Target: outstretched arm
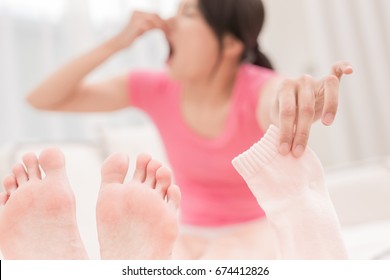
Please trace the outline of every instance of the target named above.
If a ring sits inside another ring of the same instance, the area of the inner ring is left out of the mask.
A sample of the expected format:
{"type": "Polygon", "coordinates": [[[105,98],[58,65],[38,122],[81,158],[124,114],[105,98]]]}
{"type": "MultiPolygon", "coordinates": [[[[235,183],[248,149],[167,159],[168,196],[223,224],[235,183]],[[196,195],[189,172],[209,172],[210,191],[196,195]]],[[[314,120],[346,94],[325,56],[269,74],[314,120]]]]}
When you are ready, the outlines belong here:
{"type": "Polygon", "coordinates": [[[27,100],[33,107],[43,110],[87,112],[94,111],[109,111],[123,108],[129,106],[129,93],[126,75],[117,77],[106,81],[95,83],[89,83],[85,82],[86,77],[96,68],[118,52],[130,46],[139,36],[152,29],[157,28],[167,32],[167,23],[158,16],[159,15],[140,12],[134,12],[128,24],[120,33],[89,52],[84,54],[68,63],[59,69],[39,85],[28,95],[27,100]]]}

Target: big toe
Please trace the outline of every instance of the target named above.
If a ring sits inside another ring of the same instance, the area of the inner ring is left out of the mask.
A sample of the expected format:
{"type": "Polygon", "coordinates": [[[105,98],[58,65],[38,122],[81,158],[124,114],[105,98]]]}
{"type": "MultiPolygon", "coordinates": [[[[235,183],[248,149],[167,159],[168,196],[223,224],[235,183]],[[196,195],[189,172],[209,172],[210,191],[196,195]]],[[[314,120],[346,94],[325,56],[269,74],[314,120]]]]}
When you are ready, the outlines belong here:
{"type": "Polygon", "coordinates": [[[117,183],[121,184],[123,183],[129,168],[129,160],[127,155],[125,154],[119,153],[115,153],[108,157],[104,162],[102,166],[101,172],[102,180],[102,185],[108,184],[111,183],[117,183]]]}
{"type": "Polygon", "coordinates": [[[65,175],[65,158],[63,153],[57,148],[49,148],[42,151],[39,157],[39,162],[42,168],[46,175],[50,176],[51,175],[65,175]]]}

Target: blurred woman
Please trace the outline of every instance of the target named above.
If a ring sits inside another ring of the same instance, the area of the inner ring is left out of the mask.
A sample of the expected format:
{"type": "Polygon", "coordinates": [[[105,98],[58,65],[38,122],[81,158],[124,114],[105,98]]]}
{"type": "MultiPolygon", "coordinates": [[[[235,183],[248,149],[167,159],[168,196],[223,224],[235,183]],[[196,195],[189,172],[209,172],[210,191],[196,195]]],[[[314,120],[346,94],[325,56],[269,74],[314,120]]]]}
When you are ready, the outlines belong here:
{"type": "Polygon", "coordinates": [[[320,119],[326,125],[332,124],[336,115],[341,75],[352,73],[352,67],[345,61],[334,65],[329,75],[317,80],[307,75],[294,79],[283,78],[273,71],[271,63],[259,48],[258,37],[264,23],[264,9],[261,0],[183,0],[180,4],[177,14],[169,20],[165,20],[154,14],[135,11],[126,27],[118,34],[89,52],[71,61],[41,83],[28,97],[29,103],[36,108],[44,110],[76,112],[113,111],[133,106],[141,109],[150,116],[161,134],[176,182],[180,187],[182,195],[180,223],[182,233],[177,242],[175,253],[176,258],[230,258],[273,258],[276,251],[275,238],[265,218],[265,214],[243,180],[233,168],[230,160],[247,149],[262,136],[271,123],[277,125],[281,131],[279,151],[283,154],[291,153],[299,158],[305,149],[313,122],[320,119]],[[119,51],[132,46],[134,41],[151,29],[160,29],[165,33],[170,49],[167,61],[167,72],[135,71],[100,82],[88,83],[84,80],[93,70],[119,51]]]}

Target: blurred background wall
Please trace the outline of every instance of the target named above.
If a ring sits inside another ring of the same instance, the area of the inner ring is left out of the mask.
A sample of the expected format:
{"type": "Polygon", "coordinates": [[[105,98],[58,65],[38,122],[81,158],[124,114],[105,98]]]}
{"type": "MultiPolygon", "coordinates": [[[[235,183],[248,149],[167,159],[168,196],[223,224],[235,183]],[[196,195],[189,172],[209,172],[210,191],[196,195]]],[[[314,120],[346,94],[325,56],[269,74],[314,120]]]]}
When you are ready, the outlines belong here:
{"type": "Polygon", "coordinates": [[[314,125],[310,140],[311,145],[319,155],[325,166],[342,164],[350,161],[390,155],[390,70],[390,1],[384,0],[264,0],[267,10],[267,25],[262,38],[264,49],[270,54],[277,69],[283,74],[294,77],[306,72],[318,78],[328,73],[333,62],[340,60],[349,60],[354,68],[354,74],[343,79],[341,91],[339,111],[334,125],[328,128],[318,124],[314,125]]]}
{"type": "MultiPolygon", "coordinates": [[[[348,60],[353,64],[355,73],[342,81],[339,111],[334,126],[325,127],[318,123],[313,127],[310,142],[326,167],[367,158],[390,156],[390,42],[390,0],[264,0],[267,15],[265,28],[259,43],[282,75],[295,77],[305,73],[318,77],[326,75],[335,61],[348,60]]],[[[174,14],[178,0],[0,0],[0,144],[41,140],[95,139],[97,127],[115,123],[136,124],[146,121],[137,111],[129,109],[117,113],[81,115],[37,112],[26,105],[24,97],[28,92],[51,72],[71,58],[89,49],[118,32],[129,19],[132,11],[138,9],[160,13],[164,18],[174,14]]],[[[167,46],[161,32],[153,31],[143,37],[131,48],[115,56],[92,75],[91,79],[98,79],[140,67],[159,69],[164,68],[167,46]]]]}

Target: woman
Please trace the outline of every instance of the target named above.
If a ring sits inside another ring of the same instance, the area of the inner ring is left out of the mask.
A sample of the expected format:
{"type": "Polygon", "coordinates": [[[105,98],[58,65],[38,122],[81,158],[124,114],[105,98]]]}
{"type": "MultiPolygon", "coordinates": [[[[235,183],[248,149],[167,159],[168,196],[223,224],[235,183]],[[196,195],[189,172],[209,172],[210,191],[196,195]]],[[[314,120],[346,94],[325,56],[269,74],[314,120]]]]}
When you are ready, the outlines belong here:
{"type": "Polygon", "coordinates": [[[331,74],[318,81],[306,75],[296,79],[284,79],[271,70],[272,66],[266,57],[259,51],[257,40],[264,21],[264,10],[260,0],[183,0],[175,17],[166,21],[154,14],[135,12],[125,29],[114,37],[96,48],[65,65],[36,88],[28,97],[30,104],[38,109],[58,111],[85,112],[112,111],[132,106],[142,109],[151,117],[160,131],[176,180],[182,191],[181,218],[182,234],[178,241],[175,253],[177,258],[272,258],[275,251],[274,239],[263,212],[243,180],[232,167],[231,160],[249,147],[261,137],[270,124],[276,124],[281,130],[279,151],[283,154],[291,152],[297,157],[302,155],[306,146],[312,123],[320,118],[325,125],[332,125],[337,109],[339,80],[343,74],[353,73],[349,63],[341,62],[333,66],[331,74]],[[170,45],[170,52],[167,62],[167,72],[136,71],[98,83],[86,83],[85,78],[96,68],[117,52],[131,46],[135,40],[149,30],[158,28],[164,32],[170,45]]]}

